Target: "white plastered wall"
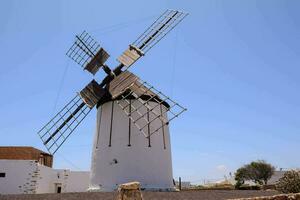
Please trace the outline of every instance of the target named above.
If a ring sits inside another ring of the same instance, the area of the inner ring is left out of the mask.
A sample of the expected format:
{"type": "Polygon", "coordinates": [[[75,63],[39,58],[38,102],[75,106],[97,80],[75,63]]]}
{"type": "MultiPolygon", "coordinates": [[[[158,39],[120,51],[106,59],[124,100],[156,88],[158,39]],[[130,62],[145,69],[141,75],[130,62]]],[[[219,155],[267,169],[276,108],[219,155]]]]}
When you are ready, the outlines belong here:
{"type": "Polygon", "coordinates": [[[67,180],[66,187],[66,192],[83,192],[87,191],[89,184],[89,182],[90,172],[84,171],[69,171],[69,176],[67,180]]]}
{"type": "MultiPolygon", "coordinates": [[[[174,190],[173,182],[172,167],[171,153],[170,138],[168,126],[164,126],[164,131],[160,130],[156,133],[152,135],[150,140],[151,146],[149,147],[148,139],[131,123],[131,135],[130,142],[131,146],[128,146],[129,142],[129,120],[119,105],[115,101],[112,109],[112,102],[108,102],[98,108],[97,117],[97,123],[92,157],[90,190],[110,191],[115,190],[118,184],[120,184],[132,181],[139,181],[143,188],[151,190],[174,190]],[[111,124],[111,117],[112,111],[113,109],[113,124],[111,124]],[[111,140],[111,146],[109,146],[110,142],[111,140]],[[112,131],[110,128],[112,125],[112,131]]],[[[159,127],[161,125],[161,121],[157,121],[153,123],[151,128],[159,127]]],[[[156,103],[150,102],[152,106],[156,103]]]]}
{"type": "Polygon", "coordinates": [[[55,184],[58,183],[62,185],[62,191],[60,192],[65,192],[65,188],[64,171],[66,170],[58,170],[50,168],[46,166],[39,165],[39,174],[37,182],[37,188],[36,193],[55,193],[55,184]],[[58,179],[58,174],[60,174],[59,178],[58,179]]]}
{"type": "Polygon", "coordinates": [[[56,191],[55,184],[61,184],[61,192],[83,192],[87,191],[89,184],[89,172],[83,171],[73,171],[61,169],[55,169],[45,166],[41,165],[36,162],[32,160],[0,160],[0,172],[5,173],[5,177],[0,178],[0,194],[19,194],[50,193],[55,193],[56,191]]]}
{"type": "Polygon", "coordinates": [[[36,184],[35,183],[35,173],[37,169],[37,165],[36,165],[35,161],[29,160],[0,160],[0,171],[1,173],[5,173],[5,177],[0,177],[0,194],[16,194],[31,193],[35,193],[36,184]]]}

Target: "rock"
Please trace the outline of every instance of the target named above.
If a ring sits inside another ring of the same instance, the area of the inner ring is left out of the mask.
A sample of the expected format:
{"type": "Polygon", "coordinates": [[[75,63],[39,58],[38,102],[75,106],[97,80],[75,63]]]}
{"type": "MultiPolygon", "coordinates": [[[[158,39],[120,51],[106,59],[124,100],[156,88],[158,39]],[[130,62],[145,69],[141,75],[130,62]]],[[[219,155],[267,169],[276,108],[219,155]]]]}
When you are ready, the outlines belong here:
{"type": "Polygon", "coordinates": [[[260,197],[246,198],[234,199],[237,200],[300,200],[300,193],[296,193],[298,194],[283,194],[267,197],[260,197]]]}
{"type": "Polygon", "coordinates": [[[128,183],[127,183],[119,185],[118,190],[122,189],[129,190],[140,190],[140,183],[138,182],[130,182],[128,183]]]}
{"type": "Polygon", "coordinates": [[[300,200],[300,193],[298,193],[294,195],[296,200],[300,200]]]}
{"type": "Polygon", "coordinates": [[[272,198],[274,200],[288,200],[288,196],[286,195],[277,195],[272,198]]]}
{"type": "Polygon", "coordinates": [[[140,183],[138,182],[130,182],[128,183],[127,183],[119,185],[118,190],[118,195],[117,200],[143,200],[143,199],[140,188],[140,183]]]}

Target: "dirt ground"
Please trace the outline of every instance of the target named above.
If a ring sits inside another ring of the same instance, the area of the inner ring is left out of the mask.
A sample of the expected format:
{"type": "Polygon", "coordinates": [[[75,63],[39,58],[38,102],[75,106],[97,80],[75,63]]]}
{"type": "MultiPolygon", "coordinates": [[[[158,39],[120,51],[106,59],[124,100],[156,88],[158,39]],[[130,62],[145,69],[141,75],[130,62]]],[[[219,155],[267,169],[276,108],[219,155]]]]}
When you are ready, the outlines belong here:
{"type": "MultiPolygon", "coordinates": [[[[224,190],[201,190],[199,191],[192,191],[170,192],[143,192],[144,200],[194,200],[198,199],[203,200],[223,200],[233,198],[249,197],[260,196],[274,195],[279,193],[272,191],[246,191],[224,190]]],[[[22,195],[0,195],[0,200],[112,200],[116,198],[116,193],[107,193],[93,192],[89,193],[87,192],[85,193],[74,193],[52,194],[44,194],[22,195]]]]}

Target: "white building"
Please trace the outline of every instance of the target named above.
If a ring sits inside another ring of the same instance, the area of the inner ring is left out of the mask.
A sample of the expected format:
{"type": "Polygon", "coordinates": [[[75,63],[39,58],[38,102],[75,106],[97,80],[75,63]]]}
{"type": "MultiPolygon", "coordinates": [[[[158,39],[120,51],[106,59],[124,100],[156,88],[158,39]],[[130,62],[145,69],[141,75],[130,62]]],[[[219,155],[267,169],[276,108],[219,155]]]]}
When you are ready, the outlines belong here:
{"type": "Polygon", "coordinates": [[[89,180],[89,172],[79,171],[72,171],[64,169],[52,169],[52,156],[46,153],[32,147],[0,147],[0,194],[21,194],[50,193],[77,192],[82,192],[88,190],[89,180]]]}
{"type": "MultiPolygon", "coordinates": [[[[114,101],[109,101],[98,107],[97,118],[97,126],[94,140],[92,160],[91,171],[90,191],[112,191],[116,189],[119,184],[133,181],[137,181],[141,183],[141,188],[147,190],[171,191],[176,189],[173,182],[171,151],[169,128],[166,124],[154,134],[146,138],[126,115],[119,105],[114,101]]],[[[165,105],[157,106],[157,103],[149,101],[149,104],[154,107],[157,113],[164,113],[163,109],[167,109],[165,105]]],[[[160,120],[156,120],[148,127],[148,131],[160,127],[162,122],[160,120]]],[[[141,105],[136,99],[129,99],[131,106],[136,108],[141,105]]],[[[147,112],[146,108],[138,110],[143,114],[147,112]]],[[[149,114],[150,121],[155,116],[149,114]]],[[[162,116],[167,120],[166,113],[162,116]]],[[[146,96],[145,98],[151,98],[146,96]]]]}

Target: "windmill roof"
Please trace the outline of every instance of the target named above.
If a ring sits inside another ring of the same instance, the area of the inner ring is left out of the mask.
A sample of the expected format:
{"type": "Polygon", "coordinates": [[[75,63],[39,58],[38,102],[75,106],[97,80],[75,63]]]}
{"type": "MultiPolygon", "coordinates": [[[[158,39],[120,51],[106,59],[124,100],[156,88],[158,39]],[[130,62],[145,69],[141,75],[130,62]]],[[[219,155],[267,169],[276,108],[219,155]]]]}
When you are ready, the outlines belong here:
{"type": "Polygon", "coordinates": [[[139,77],[128,71],[124,71],[126,72],[123,72],[118,76],[109,84],[108,89],[109,92],[111,96],[98,104],[98,106],[106,102],[113,100],[118,100],[122,99],[122,96],[126,96],[126,99],[135,99],[137,98],[133,95],[127,95],[132,92],[140,98],[146,101],[150,98],[152,99],[150,101],[156,102],[160,102],[167,107],[170,107],[168,103],[162,100],[159,95],[154,92],[143,83],[145,82],[141,82],[139,77]]]}

